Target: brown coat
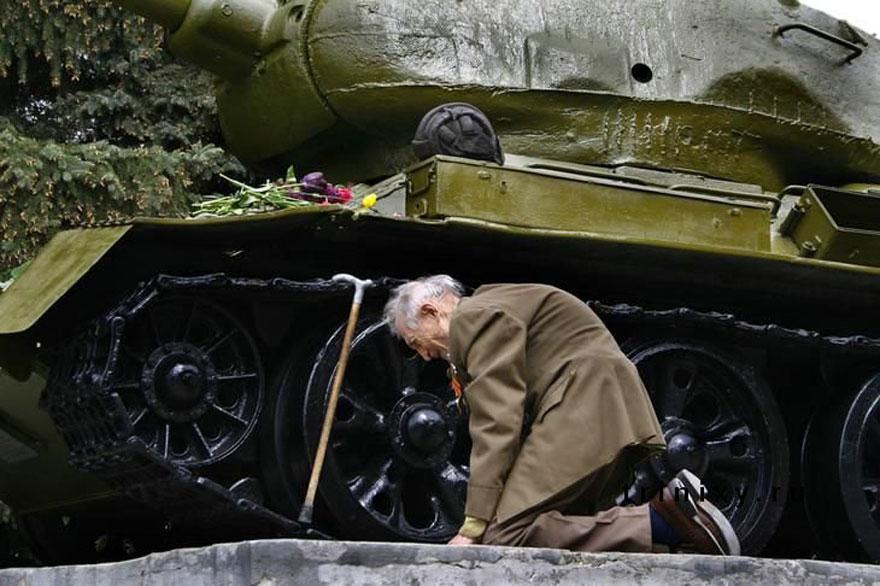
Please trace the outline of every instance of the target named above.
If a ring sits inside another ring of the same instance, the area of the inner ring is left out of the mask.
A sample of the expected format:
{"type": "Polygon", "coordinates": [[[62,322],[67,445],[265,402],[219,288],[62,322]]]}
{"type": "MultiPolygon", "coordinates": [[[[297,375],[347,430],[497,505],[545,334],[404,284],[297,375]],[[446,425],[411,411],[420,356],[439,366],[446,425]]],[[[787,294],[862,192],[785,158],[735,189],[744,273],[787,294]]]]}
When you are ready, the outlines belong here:
{"type": "MultiPolygon", "coordinates": [[[[481,286],[472,297],[463,298],[450,319],[449,356],[465,386],[465,397],[470,410],[470,432],[473,443],[465,514],[481,519],[502,522],[553,497],[608,464],[626,459],[627,467],[664,448],[662,432],[648,396],[635,367],[627,359],[598,317],[580,299],[550,286],[530,284],[501,284],[481,286]]],[[[607,488],[616,492],[621,486],[607,488]]]]}

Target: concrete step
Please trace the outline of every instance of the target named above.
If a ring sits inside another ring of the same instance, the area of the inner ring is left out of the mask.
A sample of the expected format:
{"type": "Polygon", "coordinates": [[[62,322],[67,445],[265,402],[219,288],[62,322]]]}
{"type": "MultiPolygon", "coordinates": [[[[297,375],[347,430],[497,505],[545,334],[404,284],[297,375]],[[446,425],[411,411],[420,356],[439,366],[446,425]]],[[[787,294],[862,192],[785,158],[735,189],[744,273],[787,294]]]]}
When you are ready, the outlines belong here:
{"type": "Polygon", "coordinates": [[[342,584],[348,585],[423,584],[442,586],[529,584],[701,584],[873,584],[880,583],[880,566],[805,560],[778,560],[743,557],[729,558],[693,555],[631,554],[612,553],[592,554],[546,549],[355,542],[329,542],[298,540],[263,540],[168,551],[126,561],[108,564],[0,570],[0,585],[26,585],[91,584],[98,585],[143,584],[177,586],[246,586],[342,584]]]}

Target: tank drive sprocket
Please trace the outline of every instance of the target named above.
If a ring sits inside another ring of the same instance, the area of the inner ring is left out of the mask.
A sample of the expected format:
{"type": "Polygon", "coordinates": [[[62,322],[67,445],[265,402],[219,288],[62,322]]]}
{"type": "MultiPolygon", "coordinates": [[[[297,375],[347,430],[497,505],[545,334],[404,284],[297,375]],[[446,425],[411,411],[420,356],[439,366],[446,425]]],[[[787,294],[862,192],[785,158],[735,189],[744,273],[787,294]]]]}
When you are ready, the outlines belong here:
{"type": "Polygon", "coordinates": [[[142,287],[61,349],[41,400],[68,444],[70,462],[76,467],[95,474],[122,493],[165,514],[169,524],[182,531],[229,536],[264,535],[289,535],[297,532],[296,524],[258,504],[259,499],[245,497],[193,471],[223,460],[249,438],[259,418],[263,391],[263,369],[256,345],[245,327],[230,313],[209,299],[163,292],[160,278],[142,287]]]}

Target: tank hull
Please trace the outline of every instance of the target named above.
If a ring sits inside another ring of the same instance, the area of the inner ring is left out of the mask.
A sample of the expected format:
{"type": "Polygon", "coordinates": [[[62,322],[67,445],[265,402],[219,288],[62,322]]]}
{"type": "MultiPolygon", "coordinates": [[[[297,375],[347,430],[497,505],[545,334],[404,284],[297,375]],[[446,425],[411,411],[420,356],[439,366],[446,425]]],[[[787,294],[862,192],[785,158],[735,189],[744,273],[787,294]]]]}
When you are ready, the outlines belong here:
{"type": "MultiPolygon", "coordinates": [[[[692,376],[734,395],[707,395],[686,409],[707,409],[711,416],[687,412],[662,417],[668,437],[705,442],[705,477],[729,478],[733,472],[718,473],[730,457],[738,484],[714,487],[718,495],[736,486],[759,491],[759,508],[730,499],[728,512],[740,524],[749,552],[867,556],[858,546],[841,553],[813,543],[803,493],[817,467],[802,468],[794,456],[807,441],[809,419],[826,405],[843,401],[875,367],[880,326],[869,311],[880,288],[880,268],[806,256],[792,237],[778,232],[800,195],[778,197],[753,186],[622,167],[615,170],[513,156],[503,166],[441,156],[413,167],[390,185],[381,202],[384,213],[367,213],[327,206],[226,219],[192,220],[143,219],[122,227],[88,229],[59,236],[0,299],[5,369],[24,372],[40,361],[53,365],[43,404],[67,442],[58,448],[58,433],[45,431],[46,412],[36,409],[39,388],[25,394],[34,406],[27,411],[4,399],[4,419],[16,418],[15,433],[35,439],[56,455],[42,464],[60,479],[47,486],[38,475],[10,465],[1,497],[23,515],[23,525],[49,544],[57,543],[60,518],[80,519],[81,536],[124,535],[140,553],[169,540],[179,544],[210,542],[212,534],[169,504],[167,493],[144,489],[157,481],[205,507],[246,499],[256,505],[231,518],[211,513],[213,535],[253,536],[252,518],[276,534],[292,534],[327,379],[318,373],[332,366],[335,329],[347,311],[345,291],[305,290],[338,271],[387,280],[434,272],[452,273],[468,284],[535,281],[556,284],[592,302],[649,381],[652,372],[686,361],[699,366],[692,376]],[[241,331],[228,351],[232,366],[206,366],[205,375],[255,380],[239,388],[244,397],[257,397],[258,410],[246,399],[220,407],[234,412],[217,434],[204,433],[213,458],[197,454],[198,435],[161,438],[167,426],[205,425],[200,412],[180,421],[152,393],[163,388],[151,374],[170,356],[195,366],[205,364],[197,344],[179,340],[190,304],[198,303],[204,331],[241,331]],[[120,400],[97,428],[92,422],[104,394],[120,400]],[[115,343],[135,346],[127,359],[110,363],[115,343]],[[139,514],[146,506],[178,528],[170,534],[153,518],[139,514]],[[78,249],[79,273],[54,259],[78,249]],[[157,334],[141,325],[151,310],[157,312],[157,334]],[[718,430],[711,422],[724,414],[739,424],[718,430]],[[35,285],[46,280],[60,283],[41,298],[35,285]],[[83,424],[92,430],[117,429],[99,443],[83,424]],[[108,457],[106,445],[136,452],[108,457]],[[135,475],[116,461],[140,461],[135,475]],[[793,525],[802,537],[793,541],[782,537],[793,525]],[[71,396],[86,401],[71,417],[71,396]],[[126,510],[108,521],[107,510],[126,510]],[[61,464],[66,444],[71,465],[61,464]]],[[[419,531],[391,526],[378,510],[350,495],[346,455],[333,452],[318,518],[322,528],[340,536],[381,539],[436,540],[455,528],[453,518],[419,531]]],[[[350,385],[362,384],[369,364],[406,357],[372,321],[383,299],[382,290],[370,296],[358,343],[363,348],[350,385]]],[[[462,483],[463,447],[453,447],[442,478],[457,491],[462,483]]],[[[413,375],[427,387],[445,384],[445,374],[429,370],[413,375]]],[[[667,389],[650,385],[660,415],[667,409],[667,389]]],[[[354,461],[367,463],[382,451],[367,450],[354,461]]],[[[124,558],[125,546],[104,549],[124,558]]],[[[349,450],[373,444],[350,440],[349,450]]]]}
{"type": "Polygon", "coordinates": [[[671,449],[644,468],[622,496],[639,501],[682,466],[697,471],[739,532],[747,553],[880,559],[880,385],[876,381],[880,328],[874,309],[880,286],[880,74],[880,41],[795,1],[572,1],[489,1],[317,0],[277,4],[268,0],[125,0],[168,29],[170,50],[218,75],[217,102],[226,143],[242,160],[262,170],[319,168],[336,181],[365,181],[380,193],[379,212],[329,206],[211,220],[144,219],[59,234],[0,299],[0,365],[20,379],[41,365],[49,373],[45,390],[5,391],[0,404],[2,499],[12,506],[42,555],[76,561],[130,556],[162,546],[271,535],[303,535],[296,523],[349,299],[325,279],[342,271],[381,281],[359,324],[316,517],[321,530],[345,537],[445,542],[461,521],[469,448],[442,367],[417,367],[378,317],[384,291],[399,279],[431,273],[451,273],[467,284],[536,281],[558,285],[589,302],[606,321],[644,378],[671,449]],[[417,163],[408,142],[424,112],[451,100],[471,102],[489,114],[508,156],[504,166],[440,156],[417,163]],[[428,455],[413,452],[404,431],[414,410],[444,421],[452,438],[428,455]]]}
{"type": "Polygon", "coordinates": [[[425,6],[394,0],[362,4],[330,1],[309,3],[289,41],[266,54],[249,75],[220,83],[217,98],[227,143],[244,160],[254,163],[293,159],[302,168],[318,164],[336,176],[357,180],[384,175],[414,161],[408,143],[421,115],[439,102],[472,102],[491,116],[507,152],[579,163],[604,164],[630,163],[666,169],[679,168],[763,185],[767,190],[809,181],[835,185],[861,177],[876,180],[878,121],[876,39],[810,8],[775,2],[545,2],[537,12],[530,3],[515,1],[460,4],[441,0],[425,6]],[[813,30],[825,32],[864,51],[850,62],[851,50],[816,36],[813,30]],[[309,87],[315,98],[291,94],[287,90],[303,93],[309,87]],[[781,33],[789,25],[810,27],[781,33]],[[306,119],[315,125],[297,129],[306,119]]]}

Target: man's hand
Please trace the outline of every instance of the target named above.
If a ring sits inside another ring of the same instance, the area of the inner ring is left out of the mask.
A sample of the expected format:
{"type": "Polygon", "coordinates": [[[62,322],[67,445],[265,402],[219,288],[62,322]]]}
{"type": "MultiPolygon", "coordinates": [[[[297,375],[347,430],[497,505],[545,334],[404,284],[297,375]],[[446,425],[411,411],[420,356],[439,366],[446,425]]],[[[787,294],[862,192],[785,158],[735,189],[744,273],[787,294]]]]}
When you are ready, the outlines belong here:
{"type": "Polygon", "coordinates": [[[471,545],[480,543],[476,539],[457,534],[447,543],[450,545],[471,545]]]}

